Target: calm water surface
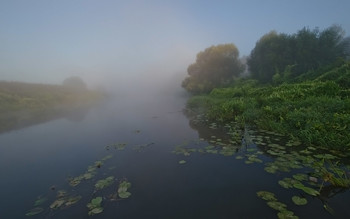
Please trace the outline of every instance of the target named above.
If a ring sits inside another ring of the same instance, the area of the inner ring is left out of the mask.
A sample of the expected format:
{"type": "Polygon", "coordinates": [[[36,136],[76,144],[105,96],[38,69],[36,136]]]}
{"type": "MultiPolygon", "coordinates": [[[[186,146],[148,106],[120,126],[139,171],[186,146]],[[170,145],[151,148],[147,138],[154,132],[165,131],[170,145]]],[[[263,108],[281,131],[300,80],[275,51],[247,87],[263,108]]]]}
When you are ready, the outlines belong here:
{"type": "MultiPolygon", "coordinates": [[[[316,198],[308,197],[309,204],[305,206],[295,206],[290,199],[296,192],[281,188],[277,182],[284,174],[270,174],[264,171],[264,165],[257,163],[248,165],[232,156],[224,156],[217,154],[209,154],[193,153],[189,156],[179,155],[172,153],[176,145],[185,143],[194,147],[198,144],[209,145],[205,140],[198,143],[199,135],[197,130],[191,128],[189,120],[182,111],[185,106],[186,98],[182,96],[169,95],[164,97],[144,98],[140,97],[124,99],[116,98],[93,108],[81,115],[77,114],[77,120],[72,116],[51,121],[0,135],[0,218],[207,218],[277,218],[277,211],[268,207],[265,202],[256,196],[256,192],[262,190],[272,191],[282,201],[301,218],[350,218],[350,199],[348,191],[335,196],[328,202],[335,211],[335,215],[331,215],[322,208],[322,202],[316,198]],[[88,166],[110,154],[114,157],[105,162],[94,178],[84,181],[76,187],[71,187],[67,180],[71,176],[77,176],[85,172],[88,166]],[[82,199],[76,204],[68,208],[53,210],[49,207],[55,199],[57,191],[62,189],[73,195],[81,195],[82,199]],[[130,198],[120,201],[109,201],[108,194],[115,192],[121,179],[127,179],[132,185],[130,198]],[[103,196],[103,213],[88,217],[87,203],[96,196],[103,196]],[[31,217],[25,216],[39,196],[49,198],[46,202],[40,205],[45,209],[42,213],[31,217]],[[114,176],[117,182],[102,191],[94,192],[94,183],[108,176],[114,176]],[[106,149],[106,146],[115,143],[127,143],[125,150],[106,149]],[[186,164],[179,164],[179,160],[187,160],[186,164]],[[147,145],[141,149],[139,145],[147,145]],[[56,190],[50,190],[53,185],[56,190]]],[[[267,161],[272,159],[261,154],[260,159],[267,161]]],[[[244,150],[240,150],[238,154],[244,155],[244,150]]],[[[207,131],[208,138],[213,134],[207,131]]]]}

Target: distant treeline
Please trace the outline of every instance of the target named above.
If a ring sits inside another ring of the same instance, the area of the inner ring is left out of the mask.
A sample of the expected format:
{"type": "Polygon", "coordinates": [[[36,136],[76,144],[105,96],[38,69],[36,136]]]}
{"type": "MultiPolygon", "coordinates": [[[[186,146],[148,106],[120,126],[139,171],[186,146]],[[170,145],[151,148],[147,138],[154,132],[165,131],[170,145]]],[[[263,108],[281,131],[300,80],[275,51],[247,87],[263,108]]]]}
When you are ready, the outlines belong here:
{"type": "Polygon", "coordinates": [[[20,128],[20,126],[26,126],[39,121],[45,121],[56,117],[64,112],[70,111],[77,108],[85,107],[102,98],[103,94],[100,92],[87,89],[85,84],[79,77],[72,77],[65,80],[62,85],[40,84],[17,82],[0,81],[0,132],[13,129],[20,128]]]}
{"type": "Polygon", "coordinates": [[[183,81],[182,86],[188,91],[195,94],[204,93],[208,93],[214,88],[227,86],[241,76],[243,72],[248,72],[251,78],[256,80],[260,83],[270,83],[279,84],[285,82],[290,82],[302,76],[302,79],[306,79],[306,75],[311,76],[314,78],[321,74],[326,70],[332,68],[332,65],[340,65],[350,57],[350,38],[345,36],[345,32],[341,27],[334,25],[322,31],[318,29],[311,30],[305,27],[294,34],[277,33],[276,31],[271,31],[260,38],[248,57],[244,58],[239,58],[239,52],[234,44],[226,44],[210,47],[197,54],[196,62],[188,67],[188,72],[189,76],[183,81]],[[314,75],[308,74],[310,71],[314,75]]]}

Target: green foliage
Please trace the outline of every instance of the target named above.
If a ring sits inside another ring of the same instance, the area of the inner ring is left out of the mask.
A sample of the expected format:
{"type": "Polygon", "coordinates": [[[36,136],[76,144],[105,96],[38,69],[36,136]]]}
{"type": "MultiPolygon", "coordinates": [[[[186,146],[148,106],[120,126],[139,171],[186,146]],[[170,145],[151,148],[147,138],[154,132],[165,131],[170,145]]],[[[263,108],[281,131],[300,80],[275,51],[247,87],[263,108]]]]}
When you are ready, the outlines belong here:
{"type": "Polygon", "coordinates": [[[195,96],[188,101],[188,107],[195,109],[206,109],[205,112],[208,119],[222,122],[235,121],[243,124],[251,124],[256,125],[260,128],[273,131],[292,136],[297,137],[305,143],[309,145],[313,145],[341,150],[345,150],[350,147],[350,100],[349,98],[350,90],[344,82],[347,74],[350,72],[350,65],[347,63],[320,75],[315,80],[289,84],[284,83],[278,86],[258,86],[251,81],[236,83],[234,87],[215,89],[208,95],[202,96],[195,96]]]}
{"type": "Polygon", "coordinates": [[[207,93],[216,87],[229,84],[236,77],[244,70],[244,66],[239,59],[239,52],[234,44],[220,44],[222,45],[212,46],[197,54],[196,62],[190,65],[187,70],[189,75],[182,83],[182,87],[183,87],[188,91],[195,94],[202,93],[207,93]]]}
{"type": "Polygon", "coordinates": [[[85,90],[82,92],[75,89],[69,89],[65,86],[60,85],[38,84],[0,81],[0,132],[13,129],[18,126],[17,122],[23,124],[28,124],[33,123],[38,120],[46,120],[60,113],[58,109],[62,111],[76,108],[86,106],[102,98],[103,94],[99,92],[90,90],[85,90]]]}
{"type": "Polygon", "coordinates": [[[282,34],[278,34],[274,31],[271,32],[265,35],[257,42],[255,47],[251,53],[247,63],[253,77],[263,83],[272,82],[276,84],[291,80],[309,71],[316,76],[324,72],[324,67],[336,62],[340,59],[346,59],[350,54],[350,38],[345,36],[341,27],[335,25],[326,29],[321,32],[317,29],[312,30],[305,28],[292,35],[282,34]]]}

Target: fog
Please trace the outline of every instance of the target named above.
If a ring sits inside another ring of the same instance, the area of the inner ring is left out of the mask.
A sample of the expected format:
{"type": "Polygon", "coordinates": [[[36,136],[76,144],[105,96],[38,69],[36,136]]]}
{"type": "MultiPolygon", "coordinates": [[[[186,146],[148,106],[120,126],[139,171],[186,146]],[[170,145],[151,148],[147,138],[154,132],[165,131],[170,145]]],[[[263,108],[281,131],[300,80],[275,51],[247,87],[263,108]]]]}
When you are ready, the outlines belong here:
{"type": "Polygon", "coordinates": [[[270,1],[222,1],[218,2],[202,1],[60,1],[54,2],[35,0],[33,1],[1,1],[0,6],[0,80],[59,84],[66,78],[72,76],[80,76],[91,88],[102,87],[111,91],[143,94],[149,91],[154,91],[158,88],[180,87],[181,80],[185,77],[187,66],[195,61],[197,53],[212,45],[224,43],[234,43],[240,51],[241,56],[248,55],[262,35],[274,29],[280,32],[293,33],[305,26],[325,28],[335,23],[340,25],[349,32],[349,16],[345,10],[350,6],[348,1],[338,1],[336,6],[333,2],[305,1],[282,2],[270,1]]]}

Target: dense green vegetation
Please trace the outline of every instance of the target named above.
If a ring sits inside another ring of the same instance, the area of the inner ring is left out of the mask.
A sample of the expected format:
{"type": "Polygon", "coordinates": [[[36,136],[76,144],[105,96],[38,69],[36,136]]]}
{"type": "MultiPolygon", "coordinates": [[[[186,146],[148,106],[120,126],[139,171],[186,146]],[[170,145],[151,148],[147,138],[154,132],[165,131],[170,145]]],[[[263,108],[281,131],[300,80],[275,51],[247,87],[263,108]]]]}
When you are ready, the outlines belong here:
{"type": "Polygon", "coordinates": [[[63,85],[33,84],[29,83],[0,81],[0,132],[17,128],[35,123],[39,121],[45,121],[56,117],[60,115],[65,111],[68,111],[89,105],[102,97],[102,93],[86,89],[83,82],[81,80],[78,84],[74,83],[78,79],[74,78],[68,78],[63,85]]]}
{"type": "Polygon", "coordinates": [[[208,94],[193,96],[188,102],[188,107],[195,110],[203,110],[208,119],[220,122],[236,121],[243,125],[253,125],[259,128],[276,132],[298,138],[308,145],[314,145],[320,148],[324,147],[339,150],[350,150],[350,62],[346,61],[350,54],[350,39],[344,37],[344,33],[340,27],[333,26],[321,32],[317,30],[311,31],[305,28],[293,35],[279,34],[271,32],[263,36],[257,43],[248,60],[248,66],[251,74],[250,78],[232,80],[230,84],[221,84],[215,88],[208,94]]]}
{"type": "Polygon", "coordinates": [[[350,148],[350,90],[349,83],[345,83],[350,77],[350,63],[348,62],[327,72],[312,80],[296,83],[286,83],[276,86],[266,86],[259,85],[257,81],[251,80],[245,80],[237,81],[233,87],[215,89],[208,95],[192,97],[188,102],[188,107],[199,109],[206,109],[206,114],[209,119],[221,121],[237,121],[243,124],[252,124],[264,129],[276,131],[280,133],[297,137],[307,144],[338,149],[350,148]]]}
{"type": "Polygon", "coordinates": [[[317,29],[313,30],[306,28],[304,28],[295,34],[290,35],[281,33],[280,35],[274,31],[264,35],[256,44],[248,59],[249,68],[253,78],[258,80],[263,83],[272,82],[274,78],[281,78],[285,81],[292,79],[306,73],[329,65],[335,62],[339,58],[345,58],[350,56],[350,38],[346,38],[343,30],[338,26],[332,26],[322,31],[317,29]]]}
{"type": "Polygon", "coordinates": [[[230,83],[243,72],[244,66],[239,58],[239,52],[234,44],[223,44],[216,46],[212,46],[197,54],[196,62],[190,65],[187,69],[189,76],[183,81],[182,86],[188,91],[195,94],[202,93],[206,93],[210,92],[213,88],[217,87],[224,86],[230,83]]]}

